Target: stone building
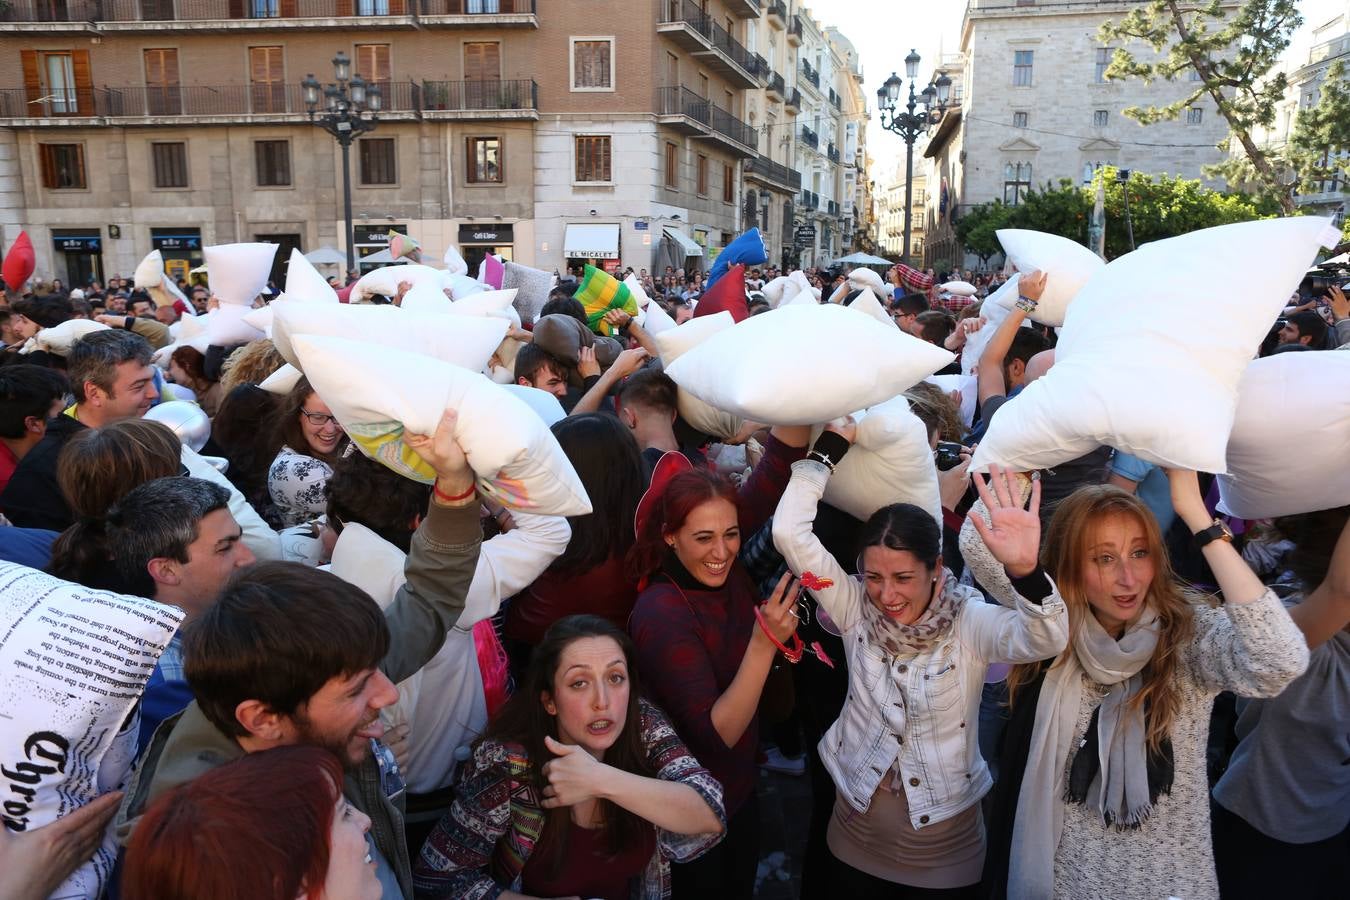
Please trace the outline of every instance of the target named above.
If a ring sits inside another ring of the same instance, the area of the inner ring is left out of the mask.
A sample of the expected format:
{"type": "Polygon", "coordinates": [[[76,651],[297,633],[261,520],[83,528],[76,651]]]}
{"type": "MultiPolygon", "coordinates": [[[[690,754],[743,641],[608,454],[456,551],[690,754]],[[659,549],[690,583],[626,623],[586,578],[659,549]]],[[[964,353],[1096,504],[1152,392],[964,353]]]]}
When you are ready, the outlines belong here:
{"type": "MultiPolygon", "coordinates": [[[[965,11],[959,43],[964,91],[960,109],[946,118],[929,143],[929,234],[926,252],[928,259],[966,265],[950,237],[941,234],[965,208],[998,199],[1015,204],[1029,190],[1066,179],[1082,184],[1097,166],[1110,165],[1142,172],[1203,178],[1202,168],[1222,158],[1218,146],[1229,129],[1210,99],[1201,98],[1176,120],[1143,127],[1122,114],[1125,107],[1169,104],[1190,91],[1190,82],[1107,80],[1104,75],[1115,48],[1099,42],[1097,31],[1102,22],[1119,19],[1140,3],[1135,0],[970,0],[965,11]]],[[[1152,51],[1142,44],[1128,48],[1145,59],[1152,51]]],[[[1223,8],[1237,9],[1237,0],[1222,0],[1223,8]]]]}
{"type": "Polygon", "coordinates": [[[345,249],[341,154],[336,140],[309,123],[300,82],[309,74],[331,82],[335,53],[342,51],[365,82],[380,85],[383,105],[377,129],[357,139],[350,152],[355,245],[362,257],[382,249],[390,229],[411,233],[433,259],[454,243],[473,261],[489,250],[548,270],[588,262],[646,268],[667,260],[705,269],[723,245],[749,222],[747,184],[772,197],[767,230],[778,250],[791,246],[789,201],[798,197],[791,150],[774,139],[790,129],[797,99],[786,76],[795,72],[801,17],[769,0],[588,0],[584,17],[562,3],[512,0],[10,0],[0,17],[0,244],[27,227],[38,253],[38,276],[74,282],[130,272],[145,253],[159,247],[176,273],[199,266],[204,244],[267,239],[287,247],[345,249]]]}

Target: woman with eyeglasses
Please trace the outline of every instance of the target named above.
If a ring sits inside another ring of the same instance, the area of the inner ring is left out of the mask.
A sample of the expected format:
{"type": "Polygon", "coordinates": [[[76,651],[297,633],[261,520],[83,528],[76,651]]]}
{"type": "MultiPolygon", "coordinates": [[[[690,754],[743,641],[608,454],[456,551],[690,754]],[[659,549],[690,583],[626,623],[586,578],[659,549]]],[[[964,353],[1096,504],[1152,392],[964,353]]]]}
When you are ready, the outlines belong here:
{"type": "Polygon", "coordinates": [[[331,467],[348,439],[331,411],[303,376],[283,401],[277,422],[275,442],[281,446],[268,472],[268,490],[284,528],[300,524],[322,515],[326,506],[325,487],[333,472],[331,467]]]}

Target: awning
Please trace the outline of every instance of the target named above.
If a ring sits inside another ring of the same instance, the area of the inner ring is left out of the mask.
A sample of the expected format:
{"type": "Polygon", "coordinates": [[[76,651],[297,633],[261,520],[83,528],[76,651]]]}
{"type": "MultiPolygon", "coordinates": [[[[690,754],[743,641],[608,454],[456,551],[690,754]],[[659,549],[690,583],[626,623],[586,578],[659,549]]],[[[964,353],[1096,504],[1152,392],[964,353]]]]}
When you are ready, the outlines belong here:
{"type": "Polygon", "coordinates": [[[674,240],[682,249],[685,256],[704,256],[703,248],[686,235],[676,229],[666,228],[664,234],[674,240]]]}
{"type": "Polygon", "coordinates": [[[571,258],[613,259],[619,258],[619,224],[566,224],[564,243],[564,257],[571,258]]]}

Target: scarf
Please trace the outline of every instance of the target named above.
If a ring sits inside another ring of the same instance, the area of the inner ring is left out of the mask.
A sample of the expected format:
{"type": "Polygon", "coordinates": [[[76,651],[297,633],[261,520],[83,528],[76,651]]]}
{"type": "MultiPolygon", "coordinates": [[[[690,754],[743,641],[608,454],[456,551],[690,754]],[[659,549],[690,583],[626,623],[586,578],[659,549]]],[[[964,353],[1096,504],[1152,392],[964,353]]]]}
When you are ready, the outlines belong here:
{"type": "Polygon", "coordinates": [[[1047,671],[1039,697],[1013,831],[1008,878],[1009,898],[1047,898],[1053,895],[1054,859],[1063,829],[1063,807],[1071,792],[1064,782],[1074,729],[1078,719],[1084,673],[1097,683],[1111,686],[1097,713],[1097,769],[1080,788],[1080,800],[1090,803],[1106,825],[1137,827],[1150,815],[1152,805],[1143,710],[1129,706],[1141,687],[1140,672],[1157,648],[1157,620],[1153,611],[1147,610],[1118,642],[1110,636],[1090,613],[1073,639],[1073,653],[1047,671]]]}
{"type": "Polygon", "coordinates": [[[923,615],[913,624],[903,625],[887,615],[866,597],[862,604],[868,637],[873,645],[891,657],[909,657],[929,651],[950,632],[966,600],[967,594],[956,583],[956,579],[949,574],[943,581],[942,592],[933,597],[923,615]]]}

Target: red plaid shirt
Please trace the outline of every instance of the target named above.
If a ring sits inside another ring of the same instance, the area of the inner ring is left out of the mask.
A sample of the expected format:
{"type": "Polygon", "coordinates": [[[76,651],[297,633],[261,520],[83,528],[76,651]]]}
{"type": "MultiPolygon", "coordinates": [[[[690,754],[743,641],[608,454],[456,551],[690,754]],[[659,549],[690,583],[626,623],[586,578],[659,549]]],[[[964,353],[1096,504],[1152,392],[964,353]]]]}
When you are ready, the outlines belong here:
{"type": "Polygon", "coordinates": [[[925,272],[911,267],[902,263],[898,263],[895,268],[900,274],[902,286],[913,292],[927,292],[934,286],[934,278],[925,272]]]}
{"type": "Polygon", "coordinates": [[[974,296],[962,296],[953,294],[945,297],[939,296],[933,303],[934,308],[942,308],[954,314],[958,314],[965,308],[973,303],[978,301],[979,298],[974,296]]]}

